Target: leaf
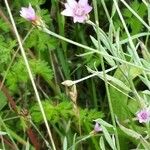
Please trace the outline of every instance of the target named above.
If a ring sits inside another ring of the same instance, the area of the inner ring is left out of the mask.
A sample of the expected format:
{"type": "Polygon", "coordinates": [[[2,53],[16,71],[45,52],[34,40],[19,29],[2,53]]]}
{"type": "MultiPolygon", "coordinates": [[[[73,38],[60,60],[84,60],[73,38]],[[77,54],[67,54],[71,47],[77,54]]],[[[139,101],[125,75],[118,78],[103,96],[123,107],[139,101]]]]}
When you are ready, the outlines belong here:
{"type": "Polygon", "coordinates": [[[35,29],[34,29],[25,42],[25,47],[28,48],[32,48],[34,47],[37,52],[39,51],[43,52],[41,51],[51,50],[55,49],[57,45],[57,40],[52,37],[51,37],[47,34],[43,32],[39,31],[41,30],[35,29]]]}
{"type": "Polygon", "coordinates": [[[127,128],[123,126],[118,122],[117,122],[121,130],[129,136],[135,138],[136,139],[140,139],[142,136],[140,134],[133,130],[127,128]]]}
{"type": "Polygon", "coordinates": [[[7,99],[3,93],[4,92],[0,91],[0,112],[7,104],[7,99]]]}
{"type": "Polygon", "coordinates": [[[30,150],[30,144],[28,140],[27,139],[25,150],[30,150]]]}
{"type": "Polygon", "coordinates": [[[149,150],[150,146],[150,143],[147,141],[142,137],[141,140],[141,142],[143,146],[145,149],[145,150],[149,150]]]}
{"type": "Polygon", "coordinates": [[[94,120],[94,121],[100,123],[98,124],[105,126],[103,127],[114,128],[113,125],[110,124],[103,120],[99,118],[99,119],[94,120]]]}
{"type": "Polygon", "coordinates": [[[6,135],[8,133],[1,131],[0,130],[0,135],[6,135]]]}
{"type": "Polygon", "coordinates": [[[34,74],[36,74],[42,76],[46,81],[50,81],[53,77],[53,73],[49,66],[48,67],[48,63],[43,60],[31,60],[30,63],[34,74]]]}
{"type": "MultiPolygon", "coordinates": [[[[66,120],[64,119],[69,119],[70,116],[72,111],[72,107],[71,103],[65,101],[60,103],[59,104],[55,106],[51,104],[49,100],[44,100],[46,101],[42,101],[42,103],[46,116],[47,120],[50,121],[52,122],[50,123],[54,123],[58,122],[63,119],[66,120]]],[[[30,112],[31,110],[31,115],[34,122],[36,122],[40,124],[43,123],[43,119],[40,109],[38,105],[34,105],[33,107],[32,105],[30,112]]]]}
{"type": "Polygon", "coordinates": [[[0,64],[3,65],[1,64],[6,64],[10,62],[11,58],[11,53],[13,50],[13,49],[16,45],[16,41],[8,41],[2,36],[0,36],[0,64]]]}
{"type": "MultiPolygon", "coordinates": [[[[102,56],[105,58],[109,65],[114,66],[115,66],[115,63],[113,59],[111,58],[106,57],[108,56],[102,56]]],[[[98,42],[94,37],[90,36],[91,39],[96,48],[98,48],[98,42]]],[[[107,51],[102,47],[101,46],[101,50],[104,54],[109,55],[107,51]]]]}
{"type": "Polygon", "coordinates": [[[63,143],[63,150],[67,150],[67,139],[65,135],[63,143]]]}
{"type": "MultiPolygon", "coordinates": [[[[25,85],[29,80],[29,76],[25,65],[23,60],[21,59],[19,59],[19,60],[15,62],[8,74],[7,77],[7,84],[12,91],[16,92],[18,90],[18,86],[24,87],[24,83],[25,85]]],[[[42,77],[43,77],[43,79],[49,83],[53,77],[53,73],[49,66],[48,67],[48,63],[43,60],[38,60],[32,59],[34,60],[29,60],[29,64],[31,68],[32,72],[35,78],[36,75],[38,75],[42,77]]]]}
{"type": "Polygon", "coordinates": [[[130,100],[128,103],[128,107],[131,113],[132,112],[134,115],[136,113],[139,107],[139,106],[138,102],[134,100],[130,100]]]}
{"type": "Polygon", "coordinates": [[[104,136],[109,145],[113,150],[117,150],[113,141],[109,133],[106,128],[102,125],[101,125],[103,133],[104,133],[104,136]]]}
{"type": "Polygon", "coordinates": [[[44,1],[46,0],[26,0],[27,4],[31,3],[32,5],[33,6],[40,5],[46,2],[44,1]]]}
{"type": "Polygon", "coordinates": [[[100,137],[99,145],[100,145],[101,150],[106,150],[105,147],[105,145],[103,137],[100,137]]]}
{"type": "Polygon", "coordinates": [[[88,122],[92,122],[90,121],[100,117],[101,118],[105,117],[104,116],[104,114],[100,111],[95,110],[97,109],[80,109],[80,116],[81,124],[88,122]]]}
{"type": "Polygon", "coordinates": [[[76,138],[77,134],[75,133],[73,137],[73,139],[72,150],[75,150],[76,143],[74,142],[76,142],[76,138]]]}
{"type": "MultiPolygon", "coordinates": [[[[122,121],[129,118],[128,116],[129,110],[127,103],[128,105],[128,97],[129,91],[125,93],[128,95],[125,95],[119,91],[118,91],[114,88],[110,86],[109,88],[112,104],[114,112],[120,121],[122,121]]],[[[119,80],[129,87],[130,89],[129,82],[127,79],[132,80],[138,76],[142,73],[142,70],[141,70],[137,68],[129,66],[131,67],[129,67],[125,65],[121,65],[116,71],[117,72],[115,72],[113,77],[117,78],[119,80]]]]}
{"type": "Polygon", "coordinates": [[[7,23],[2,19],[0,17],[0,29],[4,31],[5,33],[9,31],[9,27],[7,23]]]}
{"type": "MultiPolygon", "coordinates": [[[[109,82],[113,83],[113,85],[117,85],[118,86],[124,90],[128,92],[131,91],[129,87],[126,85],[120,80],[114,77],[107,74],[106,73],[106,77],[109,82]]],[[[97,76],[104,80],[104,77],[103,72],[93,71],[92,69],[88,68],[88,71],[94,74],[96,74],[96,76],[97,76]]]]}

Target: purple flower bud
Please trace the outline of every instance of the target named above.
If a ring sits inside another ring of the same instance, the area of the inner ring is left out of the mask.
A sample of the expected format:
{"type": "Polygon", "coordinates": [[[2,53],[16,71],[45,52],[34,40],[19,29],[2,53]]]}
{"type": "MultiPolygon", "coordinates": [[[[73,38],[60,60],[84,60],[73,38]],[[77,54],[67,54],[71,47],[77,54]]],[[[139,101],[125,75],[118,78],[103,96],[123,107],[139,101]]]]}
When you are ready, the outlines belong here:
{"type": "Polygon", "coordinates": [[[136,116],[137,114],[137,118],[140,123],[146,123],[150,121],[150,109],[146,108],[143,109],[138,112],[137,112],[136,116]]]}
{"type": "Polygon", "coordinates": [[[67,0],[67,3],[65,3],[65,10],[61,12],[62,15],[67,16],[73,17],[73,19],[74,23],[79,22],[79,23],[83,23],[88,19],[88,15],[89,13],[92,9],[92,7],[88,4],[88,0],[79,0],[78,2],[74,0],[67,0]]]}
{"type": "Polygon", "coordinates": [[[96,122],[94,127],[94,131],[97,132],[103,131],[102,130],[102,129],[99,123],[97,122],[96,122]]]}
{"type": "Polygon", "coordinates": [[[36,21],[37,18],[36,15],[35,11],[32,7],[30,3],[28,8],[24,7],[21,8],[20,15],[22,17],[29,21],[36,21]]]}

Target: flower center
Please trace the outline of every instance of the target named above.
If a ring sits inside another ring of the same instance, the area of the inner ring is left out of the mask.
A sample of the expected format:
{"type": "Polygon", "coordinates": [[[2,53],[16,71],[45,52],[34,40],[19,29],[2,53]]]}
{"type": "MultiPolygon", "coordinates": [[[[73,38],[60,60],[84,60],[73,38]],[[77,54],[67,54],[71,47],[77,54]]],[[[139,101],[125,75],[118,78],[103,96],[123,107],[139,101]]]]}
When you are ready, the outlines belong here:
{"type": "Polygon", "coordinates": [[[83,16],[84,14],[85,16],[85,12],[84,7],[83,7],[79,5],[77,5],[74,9],[74,14],[79,17],[83,16]]]}
{"type": "Polygon", "coordinates": [[[148,115],[147,117],[147,113],[142,113],[141,115],[142,119],[145,119],[143,120],[147,119],[148,115]]]}

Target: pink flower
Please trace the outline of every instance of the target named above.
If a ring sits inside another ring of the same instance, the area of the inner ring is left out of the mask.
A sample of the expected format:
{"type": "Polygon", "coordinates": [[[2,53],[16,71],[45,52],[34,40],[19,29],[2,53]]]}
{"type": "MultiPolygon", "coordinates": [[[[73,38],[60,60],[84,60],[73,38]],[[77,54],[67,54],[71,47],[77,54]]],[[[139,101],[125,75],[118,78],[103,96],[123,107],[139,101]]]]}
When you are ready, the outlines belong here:
{"type": "Polygon", "coordinates": [[[97,122],[96,122],[94,127],[94,131],[97,132],[103,131],[102,130],[102,129],[99,123],[97,122]]]}
{"type": "Polygon", "coordinates": [[[35,11],[32,7],[30,3],[28,8],[24,7],[22,7],[20,12],[20,16],[28,20],[29,21],[36,21],[37,18],[36,15],[35,11]]]}
{"type": "Polygon", "coordinates": [[[142,109],[141,111],[137,112],[137,118],[140,123],[145,123],[150,121],[150,109],[146,108],[142,109]]]}
{"type": "Polygon", "coordinates": [[[79,0],[78,2],[74,0],[67,0],[67,3],[65,3],[65,10],[61,12],[62,15],[67,16],[73,17],[73,19],[74,23],[78,22],[80,23],[84,23],[88,18],[88,14],[92,9],[92,7],[88,4],[88,0],[79,0]]]}

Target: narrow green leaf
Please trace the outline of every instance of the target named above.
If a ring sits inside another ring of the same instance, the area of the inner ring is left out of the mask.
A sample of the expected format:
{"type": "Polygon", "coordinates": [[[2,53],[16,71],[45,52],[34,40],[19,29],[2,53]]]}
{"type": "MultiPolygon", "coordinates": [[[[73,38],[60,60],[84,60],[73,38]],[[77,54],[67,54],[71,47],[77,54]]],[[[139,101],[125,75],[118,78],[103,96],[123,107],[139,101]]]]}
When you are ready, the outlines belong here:
{"type": "Polygon", "coordinates": [[[0,130],[0,135],[6,135],[8,133],[1,131],[0,130]]]}
{"type": "Polygon", "coordinates": [[[7,100],[2,91],[0,91],[0,110],[4,109],[2,108],[5,107],[6,103],[7,105],[7,100]]]}
{"type": "Polygon", "coordinates": [[[25,150],[30,150],[30,145],[28,140],[27,139],[26,146],[25,150]]]}
{"type": "Polygon", "coordinates": [[[109,133],[106,128],[102,125],[101,125],[103,133],[104,133],[104,136],[109,145],[113,150],[117,150],[113,141],[109,133]]]}
{"type": "Polygon", "coordinates": [[[103,137],[100,137],[99,145],[100,145],[101,150],[106,150],[105,147],[105,145],[103,137]]]}
{"type": "Polygon", "coordinates": [[[63,150],[67,150],[67,139],[65,135],[63,143],[63,150]]]}
{"type": "Polygon", "coordinates": [[[117,122],[121,130],[129,136],[135,138],[136,139],[140,139],[142,136],[140,134],[133,130],[127,128],[123,126],[118,122],[117,122]]]}
{"type": "Polygon", "coordinates": [[[93,120],[95,121],[99,123],[99,124],[105,126],[103,127],[114,128],[113,125],[112,125],[108,123],[102,119],[98,118],[100,119],[93,120]]]}

